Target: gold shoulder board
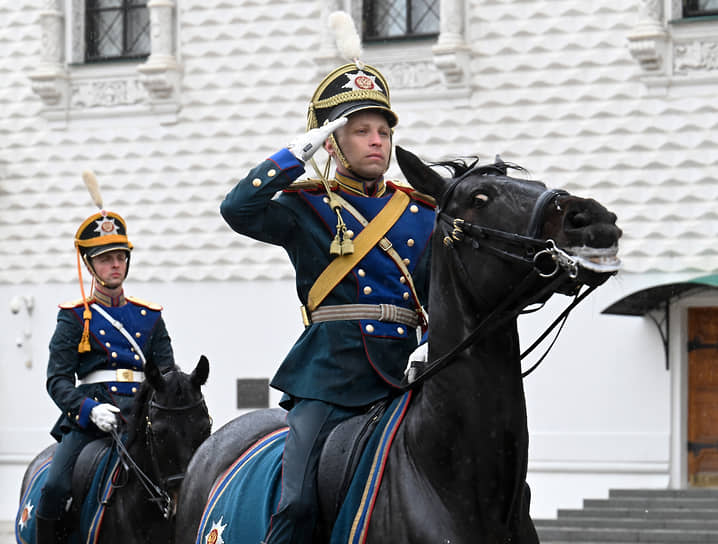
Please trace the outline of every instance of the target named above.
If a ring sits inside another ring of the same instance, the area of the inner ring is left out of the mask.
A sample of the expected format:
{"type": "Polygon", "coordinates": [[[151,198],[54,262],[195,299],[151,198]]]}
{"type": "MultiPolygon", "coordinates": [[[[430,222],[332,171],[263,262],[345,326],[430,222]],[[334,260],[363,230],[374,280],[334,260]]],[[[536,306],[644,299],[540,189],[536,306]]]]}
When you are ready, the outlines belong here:
{"type": "Polygon", "coordinates": [[[127,296],[124,298],[130,302],[137,305],[143,306],[149,309],[158,311],[162,310],[162,306],[158,304],[146,301],[133,296],[127,296]]]}
{"type": "Polygon", "coordinates": [[[59,304],[59,308],[64,309],[72,309],[77,307],[83,305],[83,299],[77,299],[77,300],[66,302],[59,304]]]}

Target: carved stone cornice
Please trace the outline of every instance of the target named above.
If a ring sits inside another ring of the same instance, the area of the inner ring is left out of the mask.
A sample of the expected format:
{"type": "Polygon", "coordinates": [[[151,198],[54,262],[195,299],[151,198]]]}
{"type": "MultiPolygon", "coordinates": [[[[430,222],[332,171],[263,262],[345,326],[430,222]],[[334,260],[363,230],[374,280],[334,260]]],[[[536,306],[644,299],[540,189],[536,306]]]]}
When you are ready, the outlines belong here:
{"type": "Polygon", "coordinates": [[[64,41],[64,15],[57,1],[47,1],[44,9],[40,12],[41,36],[42,49],[40,62],[29,76],[32,83],[32,89],[41,99],[48,108],[60,108],[64,106],[68,95],[68,75],[65,68],[64,41]]]}
{"type": "Polygon", "coordinates": [[[465,40],[465,29],[464,2],[460,0],[440,0],[440,33],[437,43],[432,49],[433,58],[435,66],[443,75],[448,88],[466,85],[468,81],[470,50],[465,40]]]}
{"type": "Polygon", "coordinates": [[[650,73],[658,72],[663,68],[669,36],[663,20],[662,0],[642,0],[638,22],[627,37],[629,50],[632,56],[636,59],[643,70],[650,73]]]}
{"type": "Polygon", "coordinates": [[[150,16],[150,31],[152,47],[152,51],[147,61],[137,67],[141,75],[140,80],[145,87],[152,101],[157,102],[162,102],[174,99],[178,93],[181,68],[175,56],[174,15],[175,5],[172,0],[150,0],[147,4],[150,16]]]}

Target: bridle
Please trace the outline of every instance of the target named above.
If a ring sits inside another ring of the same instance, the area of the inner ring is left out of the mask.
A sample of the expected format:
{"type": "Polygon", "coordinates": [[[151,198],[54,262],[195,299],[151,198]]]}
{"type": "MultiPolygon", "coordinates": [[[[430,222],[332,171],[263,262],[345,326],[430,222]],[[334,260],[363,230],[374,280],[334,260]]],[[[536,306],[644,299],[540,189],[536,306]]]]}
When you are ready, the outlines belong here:
{"type": "Polygon", "coordinates": [[[151,410],[178,413],[186,412],[201,407],[204,413],[208,413],[204,398],[202,395],[195,401],[185,405],[175,406],[164,405],[155,400],[155,390],[149,400],[145,421],[145,442],[151,463],[152,472],[157,483],[142,470],[126,448],[116,429],[111,430],[112,437],[126,472],[133,471],[142,485],[150,496],[149,501],[156,504],[165,519],[169,519],[172,509],[172,500],[167,490],[170,484],[184,480],[185,473],[174,474],[163,478],[158,459],[156,442],[153,436],[151,410]]]}
{"type": "MultiPolygon", "coordinates": [[[[560,197],[568,195],[566,191],[554,189],[545,189],[534,204],[526,235],[521,235],[470,223],[461,218],[452,216],[444,210],[458,185],[470,171],[452,181],[437,206],[436,224],[443,234],[443,245],[451,251],[458,243],[470,242],[472,249],[487,252],[506,260],[520,263],[530,269],[515,289],[495,308],[460,342],[451,350],[437,359],[421,365],[423,367],[411,382],[404,376],[401,384],[404,389],[424,380],[445,366],[457,355],[478,339],[483,334],[518,316],[527,306],[543,300],[565,282],[577,278],[580,266],[577,260],[558,247],[553,240],[538,238],[542,230],[542,221],[549,206],[553,205],[561,212],[560,197]],[[538,292],[531,294],[526,293],[537,278],[551,279],[538,292]]],[[[598,286],[594,285],[576,296],[573,301],[521,356],[521,360],[532,351],[558,325],[565,321],[570,311],[598,286]]],[[[461,274],[468,280],[469,276],[458,254],[452,251],[454,261],[461,274]]],[[[538,367],[553,345],[553,341],[542,357],[528,370],[522,373],[523,378],[538,367]]],[[[416,363],[409,363],[416,368],[416,363]]]]}

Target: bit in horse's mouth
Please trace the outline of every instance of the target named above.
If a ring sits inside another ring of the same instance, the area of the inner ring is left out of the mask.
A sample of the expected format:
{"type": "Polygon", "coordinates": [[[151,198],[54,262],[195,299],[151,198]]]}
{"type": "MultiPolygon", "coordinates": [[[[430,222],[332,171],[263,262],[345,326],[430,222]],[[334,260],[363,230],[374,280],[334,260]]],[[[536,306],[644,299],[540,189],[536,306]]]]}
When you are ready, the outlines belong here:
{"type": "Polygon", "coordinates": [[[603,273],[615,272],[619,270],[621,265],[621,261],[617,256],[618,249],[617,245],[606,248],[594,248],[586,246],[569,248],[569,252],[574,256],[579,266],[594,272],[603,273]]]}

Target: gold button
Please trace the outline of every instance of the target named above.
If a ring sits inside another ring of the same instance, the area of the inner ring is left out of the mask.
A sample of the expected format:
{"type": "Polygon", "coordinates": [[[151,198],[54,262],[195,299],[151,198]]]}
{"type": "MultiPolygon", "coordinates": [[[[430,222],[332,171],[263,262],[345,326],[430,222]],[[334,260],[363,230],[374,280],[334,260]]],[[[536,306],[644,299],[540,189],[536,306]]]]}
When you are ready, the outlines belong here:
{"type": "Polygon", "coordinates": [[[147,313],[145,309],[142,309],[140,313],[141,313],[141,315],[145,316],[147,313]]]}
{"type": "Polygon", "coordinates": [[[329,202],[329,198],[325,196],[324,198],[323,196],[323,202],[328,204],[329,202]]]}
{"type": "Polygon", "coordinates": [[[80,420],[79,419],[79,415],[76,415],[75,418],[76,421],[80,420]]]}
{"type": "Polygon", "coordinates": [[[411,204],[410,211],[413,213],[418,213],[419,209],[417,205],[413,204],[412,206],[411,204]]]}
{"type": "Polygon", "coordinates": [[[369,286],[365,286],[363,289],[363,293],[366,295],[368,295],[372,293],[372,288],[369,286]]]}
{"type": "Polygon", "coordinates": [[[271,169],[267,172],[267,176],[272,177],[274,177],[276,175],[276,171],[275,169],[271,169]]]}
{"type": "Polygon", "coordinates": [[[262,183],[261,179],[257,178],[256,178],[252,181],[252,185],[255,187],[259,187],[262,183]]]}
{"type": "Polygon", "coordinates": [[[135,360],[139,360],[140,359],[139,355],[135,354],[135,357],[134,355],[135,360]]]}
{"type": "Polygon", "coordinates": [[[132,387],[132,393],[136,393],[137,392],[137,388],[136,387],[132,387]]]}
{"type": "Polygon", "coordinates": [[[68,417],[71,417],[71,412],[69,412],[67,413],[68,417]]]}
{"type": "Polygon", "coordinates": [[[406,259],[403,259],[404,264],[408,266],[410,263],[411,262],[409,258],[404,258],[406,259]]]}
{"type": "Polygon", "coordinates": [[[351,230],[347,230],[345,234],[348,238],[353,238],[354,234],[355,233],[351,230]]]}
{"type": "Polygon", "coordinates": [[[136,332],[135,335],[138,339],[139,338],[141,337],[141,333],[140,332],[136,332]]]}
{"type": "Polygon", "coordinates": [[[99,331],[100,335],[104,335],[106,334],[105,330],[100,329],[102,330],[99,331]]]}
{"type": "Polygon", "coordinates": [[[112,367],[116,367],[117,365],[117,363],[116,362],[112,362],[112,367]]]}
{"type": "Polygon", "coordinates": [[[365,277],[366,274],[364,270],[363,269],[359,269],[358,272],[357,272],[360,277],[365,277]]]}
{"type": "Polygon", "coordinates": [[[117,392],[117,390],[118,390],[116,386],[111,386],[111,391],[113,392],[117,392]]]}
{"type": "Polygon", "coordinates": [[[112,352],[111,356],[113,357],[111,358],[117,358],[118,356],[119,355],[115,352],[112,352]]]}
{"type": "Polygon", "coordinates": [[[405,334],[403,333],[405,332],[403,327],[397,327],[397,333],[401,335],[405,334]]]}
{"type": "Polygon", "coordinates": [[[371,324],[367,324],[365,328],[366,332],[370,333],[374,332],[374,326],[371,324]]]}
{"type": "Polygon", "coordinates": [[[411,238],[407,240],[407,246],[409,247],[413,247],[415,243],[415,241],[411,238]]]}
{"type": "Polygon", "coordinates": [[[407,300],[411,297],[410,296],[409,292],[405,292],[403,295],[403,299],[406,300],[407,300]]]}
{"type": "Polygon", "coordinates": [[[402,275],[399,279],[400,283],[405,284],[406,282],[406,278],[403,276],[402,275]]]}
{"type": "Polygon", "coordinates": [[[111,346],[110,342],[106,342],[105,345],[108,348],[112,347],[111,346]]]}

